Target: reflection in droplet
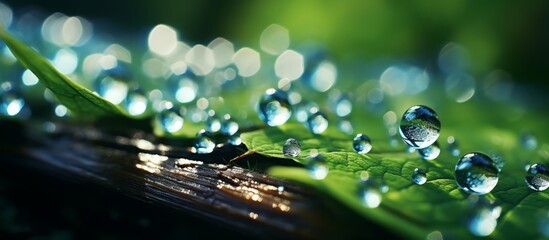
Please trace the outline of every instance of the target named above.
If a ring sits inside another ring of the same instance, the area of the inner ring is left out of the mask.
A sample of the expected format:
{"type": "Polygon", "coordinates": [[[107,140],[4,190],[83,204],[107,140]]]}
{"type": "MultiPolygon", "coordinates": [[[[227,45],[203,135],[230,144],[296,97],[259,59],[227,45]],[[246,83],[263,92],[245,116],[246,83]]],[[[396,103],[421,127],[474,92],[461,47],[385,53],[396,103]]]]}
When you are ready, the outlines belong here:
{"type": "Polygon", "coordinates": [[[440,134],[441,125],[436,112],[427,106],[417,105],[409,108],[403,115],[400,124],[399,133],[406,144],[417,149],[425,148],[431,145],[436,141],[440,134]]]}
{"type": "Polygon", "coordinates": [[[260,55],[258,52],[250,48],[244,47],[237,51],[233,56],[233,62],[238,70],[238,74],[243,77],[249,77],[255,75],[259,70],[261,66],[260,55]]]}
{"type": "Polygon", "coordinates": [[[301,145],[298,140],[297,140],[293,138],[290,138],[286,140],[283,146],[283,155],[287,157],[297,157],[301,151],[301,145]]]}
{"type": "Polygon", "coordinates": [[[468,74],[462,73],[455,73],[448,76],[445,81],[445,85],[446,93],[449,98],[454,100],[459,103],[465,102],[472,98],[475,93],[476,83],[474,78],[468,74]]]}
{"type": "Polygon", "coordinates": [[[277,24],[272,24],[265,29],[260,36],[260,45],[261,49],[267,53],[274,55],[277,55],[281,53],[289,47],[290,41],[289,33],[287,29],[277,24]]]}
{"type": "Polygon", "coordinates": [[[159,24],[153,28],[149,34],[148,39],[148,46],[151,51],[156,54],[160,55],[165,56],[169,55],[176,49],[178,40],[177,33],[172,27],[163,24],[159,24]]]}

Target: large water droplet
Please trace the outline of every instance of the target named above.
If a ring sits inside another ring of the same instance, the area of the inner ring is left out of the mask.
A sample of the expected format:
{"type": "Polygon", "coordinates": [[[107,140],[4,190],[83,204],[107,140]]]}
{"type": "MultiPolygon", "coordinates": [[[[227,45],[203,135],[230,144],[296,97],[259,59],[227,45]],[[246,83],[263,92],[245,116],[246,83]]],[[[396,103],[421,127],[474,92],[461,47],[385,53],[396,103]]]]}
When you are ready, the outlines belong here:
{"type": "Polygon", "coordinates": [[[412,180],[415,184],[419,185],[423,185],[427,180],[426,173],[425,171],[419,168],[416,168],[413,173],[412,178],[412,180]]]}
{"type": "Polygon", "coordinates": [[[317,111],[309,116],[307,120],[306,124],[309,130],[314,134],[320,134],[324,132],[327,129],[328,125],[328,120],[325,114],[319,111],[317,111]]]}
{"type": "Polygon", "coordinates": [[[320,180],[324,179],[327,175],[329,171],[326,161],[323,156],[319,154],[315,151],[311,151],[311,154],[308,160],[307,166],[308,170],[310,176],[315,179],[320,180]]]}
{"type": "Polygon", "coordinates": [[[482,195],[488,193],[496,186],[498,179],[499,171],[491,158],[484,154],[476,152],[472,152],[465,155],[458,161],[455,167],[455,178],[458,185],[461,189],[471,194],[482,195]]]}
{"type": "Polygon", "coordinates": [[[422,159],[427,160],[433,160],[435,159],[439,156],[440,152],[440,148],[437,141],[435,141],[432,145],[425,148],[419,149],[417,149],[418,152],[422,159]]]}
{"type": "Polygon", "coordinates": [[[370,138],[366,135],[360,133],[356,135],[356,136],[353,140],[353,147],[355,151],[361,154],[365,154],[369,152],[372,148],[372,146],[370,138]]]}
{"type": "Polygon", "coordinates": [[[215,148],[215,144],[213,140],[213,134],[203,129],[197,133],[196,137],[194,141],[194,150],[199,154],[207,154],[213,152],[214,148],[215,148]]]}
{"type": "Polygon", "coordinates": [[[526,183],[529,188],[536,191],[543,191],[549,188],[549,171],[544,165],[537,163],[530,165],[525,178],[526,183]]]}
{"type": "Polygon", "coordinates": [[[148,106],[148,102],[147,98],[144,94],[139,91],[133,91],[129,92],[126,99],[125,108],[128,113],[133,116],[138,116],[142,114],[146,111],[148,106]]]}
{"type": "Polygon", "coordinates": [[[361,180],[359,188],[359,196],[362,202],[362,204],[368,208],[377,208],[380,204],[382,200],[382,194],[381,196],[382,190],[378,183],[371,179],[367,179],[365,180],[361,180]]]}
{"type": "Polygon", "coordinates": [[[220,132],[225,135],[227,136],[231,136],[237,132],[239,128],[239,126],[237,122],[231,119],[231,117],[227,115],[224,120],[221,124],[221,127],[220,132]]]}
{"type": "Polygon", "coordinates": [[[409,108],[403,115],[400,124],[399,132],[405,143],[410,146],[418,149],[425,148],[431,145],[436,141],[440,134],[441,124],[435,111],[426,106],[418,105],[409,108]]]}
{"type": "Polygon", "coordinates": [[[537,146],[537,141],[536,137],[532,134],[528,132],[523,132],[520,137],[520,142],[522,146],[523,147],[528,150],[535,150],[537,146]]]}
{"type": "Polygon", "coordinates": [[[292,113],[286,92],[280,90],[276,90],[271,88],[267,90],[261,98],[259,102],[258,111],[259,116],[267,125],[272,126],[279,126],[285,123],[290,118],[292,113]]]}
{"type": "Polygon", "coordinates": [[[451,156],[455,156],[455,157],[459,156],[460,152],[459,145],[458,141],[452,136],[449,136],[447,139],[448,146],[448,150],[451,156]]]}
{"type": "Polygon", "coordinates": [[[184,123],[184,119],[181,115],[177,110],[177,108],[173,108],[166,109],[162,111],[157,115],[157,119],[158,121],[161,125],[164,131],[168,132],[169,133],[174,133],[178,131],[182,128],[184,123]]]}
{"type": "Polygon", "coordinates": [[[293,138],[290,138],[286,140],[283,146],[283,152],[284,156],[289,157],[297,157],[301,151],[301,146],[298,140],[297,140],[293,138]]]}

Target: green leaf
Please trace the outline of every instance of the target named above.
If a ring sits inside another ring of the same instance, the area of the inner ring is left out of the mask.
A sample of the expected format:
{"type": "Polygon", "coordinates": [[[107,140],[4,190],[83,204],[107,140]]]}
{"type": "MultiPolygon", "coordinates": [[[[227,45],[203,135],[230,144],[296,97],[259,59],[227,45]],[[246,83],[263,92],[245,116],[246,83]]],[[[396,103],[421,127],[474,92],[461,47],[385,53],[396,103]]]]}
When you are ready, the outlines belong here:
{"type": "Polygon", "coordinates": [[[466,221],[471,211],[466,194],[457,187],[454,178],[454,167],[459,157],[453,157],[448,153],[444,139],[451,135],[457,136],[460,143],[461,155],[472,151],[495,152],[502,155],[506,163],[500,174],[498,186],[487,196],[503,206],[496,230],[489,237],[496,239],[514,239],[518,238],[531,239],[541,238],[537,225],[537,217],[540,210],[548,210],[549,192],[533,192],[524,183],[524,164],[542,161],[540,155],[546,159],[549,152],[549,145],[539,138],[538,152],[523,150],[518,141],[519,134],[524,128],[546,132],[545,118],[535,113],[522,111],[521,115],[516,115],[512,107],[477,104],[446,104],[439,112],[443,127],[439,141],[442,152],[437,159],[430,161],[423,160],[415,153],[406,152],[403,144],[396,148],[391,146],[382,124],[381,118],[362,113],[354,128],[372,130],[365,133],[371,137],[373,146],[372,151],[364,155],[354,152],[352,148],[352,136],[339,133],[332,126],[323,135],[313,135],[303,125],[292,123],[276,128],[268,128],[242,134],[243,141],[249,150],[272,157],[283,158],[282,147],[286,139],[291,137],[300,140],[303,151],[294,160],[305,165],[312,149],[318,150],[326,159],[330,172],[324,180],[315,180],[310,178],[306,169],[291,167],[274,167],[269,170],[270,174],[303,183],[312,186],[325,195],[337,200],[365,218],[381,224],[391,231],[399,233],[406,238],[420,239],[435,231],[441,231],[445,238],[464,239],[474,237],[467,229],[466,221]],[[367,171],[371,178],[382,179],[390,188],[389,192],[382,195],[383,200],[379,208],[371,209],[364,207],[358,196],[360,173],[367,171]],[[412,183],[411,178],[413,172],[418,166],[427,172],[428,182],[421,186],[412,183]]]}
{"type": "Polygon", "coordinates": [[[14,37],[4,30],[0,28],[0,36],[16,57],[22,64],[33,72],[45,86],[53,92],[61,104],[65,105],[68,108],[74,113],[87,118],[104,117],[130,117],[127,113],[117,106],[99,96],[82,86],[76,83],[55,69],[47,59],[21,41],[14,37]]]}

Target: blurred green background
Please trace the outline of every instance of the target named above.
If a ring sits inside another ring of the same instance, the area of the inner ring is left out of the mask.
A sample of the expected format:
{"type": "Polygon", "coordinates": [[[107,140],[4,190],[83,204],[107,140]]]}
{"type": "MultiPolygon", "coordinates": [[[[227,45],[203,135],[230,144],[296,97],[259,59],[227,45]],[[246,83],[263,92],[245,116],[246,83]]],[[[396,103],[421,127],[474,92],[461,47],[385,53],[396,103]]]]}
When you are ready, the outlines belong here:
{"type": "Polygon", "coordinates": [[[549,3],[545,1],[471,1],[459,0],[437,1],[386,1],[380,0],[358,1],[294,1],[290,0],[268,1],[222,1],[206,0],[178,1],[158,0],[112,1],[106,0],[84,1],[56,0],[9,0],[4,2],[16,9],[38,6],[48,12],[58,11],[70,15],[84,16],[93,22],[114,22],[118,27],[132,33],[142,33],[144,37],[146,32],[159,22],[178,28],[181,37],[191,43],[206,43],[220,36],[236,42],[238,46],[248,46],[259,49],[259,37],[263,29],[275,22],[289,29],[293,47],[310,39],[326,45],[336,61],[344,59],[367,63],[381,58],[390,59],[417,59],[428,68],[436,68],[436,58],[439,51],[445,44],[452,41],[460,44],[470,51],[472,74],[485,76],[492,69],[502,69],[510,73],[517,82],[549,89],[549,84],[546,80],[547,58],[549,54],[549,3]]]}

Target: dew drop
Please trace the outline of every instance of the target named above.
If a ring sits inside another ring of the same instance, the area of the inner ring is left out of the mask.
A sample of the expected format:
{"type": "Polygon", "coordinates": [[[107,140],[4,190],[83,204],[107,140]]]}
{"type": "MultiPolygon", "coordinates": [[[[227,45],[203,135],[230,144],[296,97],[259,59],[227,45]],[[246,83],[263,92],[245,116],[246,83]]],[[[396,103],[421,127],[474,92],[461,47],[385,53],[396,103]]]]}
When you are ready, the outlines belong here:
{"type": "Polygon", "coordinates": [[[455,167],[455,178],[458,185],[461,189],[468,193],[479,195],[482,195],[490,192],[497,184],[499,175],[499,171],[491,158],[484,154],[476,152],[472,152],[465,155],[458,161],[455,167]]]}
{"type": "Polygon", "coordinates": [[[324,179],[327,175],[329,171],[326,161],[322,155],[318,154],[318,152],[314,151],[312,151],[310,156],[308,159],[307,168],[310,176],[314,179],[320,180],[324,179]]]}
{"type": "Polygon", "coordinates": [[[378,183],[371,179],[367,179],[365,180],[361,180],[359,188],[359,196],[361,200],[363,205],[368,208],[377,208],[380,204],[382,200],[382,190],[378,183]]]}
{"type": "Polygon", "coordinates": [[[520,142],[523,148],[527,149],[528,150],[535,150],[538,144],[537,141],[536,137],[532,134],[527,132],[525,132],[521,134],[520,138],[520,142]]]}
{"type": "Polygon", "coordinates": [[[535,163],[535,164],[530,165],[525,178],[526,183],[529,188],[536,191],[543,191],[549,188],[549,172],[547,168],[543,165],[539,163],[535,163]]]}
{"type": "Polygon", "coordinates": [[[412,180],[415,184],[419,185],[422,185],[427,181],[426,172],[423,170],[419,168],[415,168],[412,176],[412,180]]]}
{"type": "Polygon", "coordinates": [[[286,140],[283,146],[283,152],[284,156],[289,157],[296,157],[300,154],[301,150],[301,145],[299,141],[293,138],[290,138],[286,140]]]}
{"type": "Polygon", "coordinates": [[[448,146],[448,150],[450,154],[450,155],[455,157],[459,156],[460,152],[459,145],[458,141],[452,136],[449,136],[447,139],[448,146]]]}
{"type": "Polygon", "coordinates": [[[319,111],[317,111],[309,116],[307,120],[306,125],[310,131],[314,134],[320,134],[324,132],[327,129],[328,125],[328,120],[325,114],[319,111]]]}
{"type": "Polygon", "coordinates": [[[440,152],[440,148],[437,141],[436,140],[433,144],[425,148],[419,149],[417,149],[418,152],[422,159],[427,160],[433,160],[437,158],[439,156],[440,152]]]}
{"type": "Polygon", "coordinates": [[[292,113],[286,92],[280,90],[276,90],[272,88],[266,91],[259,101],[258,110],[259,117],[269,126],[279,126],[287,122],[287,121],[291,116],[292,113]]]}
{"type": "Polygon", "coordinates": [[[431,145],[436,141],[440,134],[441,124],[435,111],[426,106],[418,105],[409,108],[403,115],[400,124],[399,132],[405,143],[410,146],[418,149],[425,148],[431,145]]]}
{"type": "Polygon", "coordinates": [[[229,116],[227,120],[227,117],[221,124],[220,132],[225,135],[227,136],[231,136],[235,134],[238,131],[239,127],[238,123],[230,118],[229,116]]]}
{"type": "Polygon", "coordinates": [[[178,131],[182,128],[184,123],[184,119],[181,115],[177,110],[177,109],[173,107],[168,109],[163,110],[157,115],[157,119],[161,126],[162,126],[163,130],[169,133],[174,133],[178,131]]]}
{"type": "Polygon", "coordinates": [[[356,136],[353,140],[353,147],[356,152],[361,154],[365,154],[369,152],[372,148],[372,146],[370,138],[368,136],[361,133],[360,133],[356,135],[356,136]]]}
{"type": "Polygon", "coordinates": [[[197,133],[196,137],[194,141],[194,150],[199,154],[207,154],[212,153],[215,147],[215,144],[213,140],[213,134],[203,129],[197,133]]]}

